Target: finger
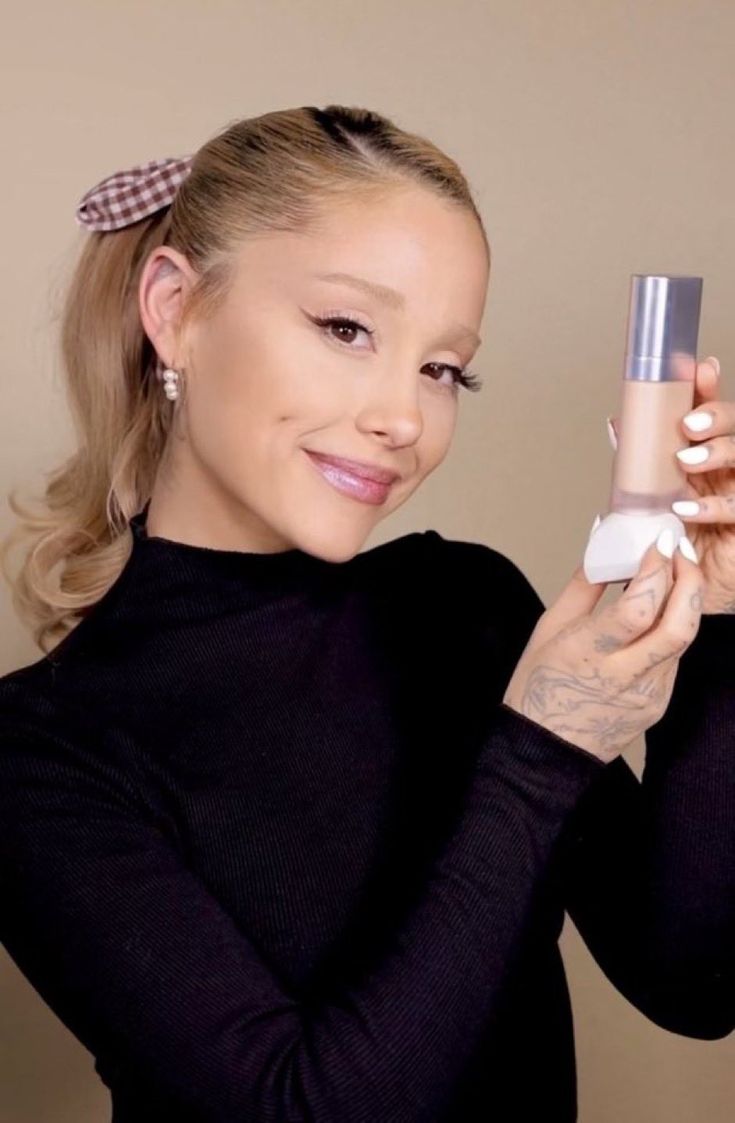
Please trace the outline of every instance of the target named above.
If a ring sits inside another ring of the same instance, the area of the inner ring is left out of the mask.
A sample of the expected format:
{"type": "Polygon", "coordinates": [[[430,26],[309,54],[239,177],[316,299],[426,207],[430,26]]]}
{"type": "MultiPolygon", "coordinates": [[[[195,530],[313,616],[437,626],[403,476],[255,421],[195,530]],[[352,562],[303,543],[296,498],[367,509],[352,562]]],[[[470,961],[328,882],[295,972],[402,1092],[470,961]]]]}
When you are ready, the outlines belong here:
{"type": "Polygon", "coordinates": [[[733,432],[677,450],[676,455],[678,460],[686,472],[694,474],[719,469],[728,470],[735,467],[735,458],[732,453],[735,445],[735,405],[733,405],[733,432]]]}
{"type": "Polygon", "coordinates": [[[682,417],[680,429],[687,439],[691,440],[700,441],[719,435],[730,435],[735,428],[735,403],[712,396],[706,400],[701,400],[695,407],[682,417]]]}
{"type": "MultiPolygon", "coordinates": [[[[720,368],[719,361],[714,357],[709,357],[705,360],[697,363],[694,382],[694,390],[692,408],[695,412],[704,404],[708,405],[716,400],[720,393],[720,368]]],[[[695,436],[700,431],[694,430],[695,436]]]]}
{"type": "Polygon", "coordinates": [[[709,495],[705,497],[700,495],[686,500],[678,500],[672,503],[672,511],[680,517],[684,522],[691,521],[695,523],[712,523],[735,524],[735,494],[709,495]]]}
{"type": "Polygon", "coordinates": [[[696,364],[694,383],[693,408],[696,408],[704,403],[709,401],[716,397],[719,387],[719,361],[714,357],[710,357],[696,364]]]}
{"type": "Polygon", "coordinates": [[[673,658],[678,660],[694,638],[700,626],[703,606],[703,575],[699,565],[685,557],[677,545],[671,563],[673,585],[670,594],[664,603],[660,618],[654,628],[627,648],[626,656],[638,654],[641,662],[641,670],[648,669],[657,662],[673,658]]]}
{"type": "Polygon", "coordinates": [[[697,363],[695,378],[696,391],[699,402],[712,400],[716,397],[719,391],[720,362],[715,356],[709,356],[704,360],[697,363]]]}
{"type": "Polygon", "coordinates": [[[637,572],[616,601],[606,607],[600,619],[605,625],[603,641],[611,652],[622,647],[627,647],[654,626],[661,613],[673,581],[673,564],[671,559],[663,555],[654,541],[644,554],[637,572]]]}

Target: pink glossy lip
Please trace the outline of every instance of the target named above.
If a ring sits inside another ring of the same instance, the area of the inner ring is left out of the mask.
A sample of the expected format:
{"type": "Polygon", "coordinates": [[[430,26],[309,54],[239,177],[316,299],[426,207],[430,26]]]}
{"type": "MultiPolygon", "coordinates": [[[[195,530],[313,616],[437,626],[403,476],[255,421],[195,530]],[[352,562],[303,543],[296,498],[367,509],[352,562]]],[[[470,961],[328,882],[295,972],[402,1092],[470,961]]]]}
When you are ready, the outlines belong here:
{"type": "Polygon", "coordinates": [[[315,452],[311,450],[305,450],[311,456],[331,464],[355,476],[382,484],[390,484],[401,477],[398,473],[367,462],[357,461],[315,452]]]}

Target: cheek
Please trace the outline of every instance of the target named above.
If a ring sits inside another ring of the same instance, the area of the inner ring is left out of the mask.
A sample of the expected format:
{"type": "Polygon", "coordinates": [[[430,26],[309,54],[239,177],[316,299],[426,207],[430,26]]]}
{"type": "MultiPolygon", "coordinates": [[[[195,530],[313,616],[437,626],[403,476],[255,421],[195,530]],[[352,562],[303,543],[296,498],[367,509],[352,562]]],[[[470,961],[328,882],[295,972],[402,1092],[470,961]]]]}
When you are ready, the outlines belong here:
{"type": "Polygon", "coordinates": [[[245,352],[230,344],[225,335],[201,349],[197,357],[196,376],[186,385],[186,429],[194,455],[217,475],[240,478],[257,455],[256,440],[264,428],[269,409],[269,396],[267,392],[267,379],[262,380],[257,377],[257,367],[244,360],[245,352]]]}
{"type": "Polygon", "coordinates": [[[225,433],[249,424],[250,419],[261,418],[272,410],[278,394],[277,365],[272,362],[264,345],[267,333],[261,336],[249,322],[236,320],[230,315],[223,315],[208,325],[206,330],[197,341],[196,359],[196,375],[193,386],[187,388],[191,414],[208,422],[210,428],[215,422],[225,433]]]}
{"type": "MultiPolygon", "coordinates": [[[[254,308],[251,317],[241,322],[230,316],[226,317],[216,338],[209,343],[206,356],[207,371],[214,372],[213,382],[232,405],[250,414],[275,421],[281,418],[319,418],[339,391],[339,380],[329,380],[329,370],[320,361],[319,348],[307,331],[291,322],[282,314],[275,317],[265,309],[254,308]]],[[[348,387],[343,378],[342,385],[348,387]]]]}
{"type": "Polygon", "coordinates": [[[188,433],[194,454],[215,475],[241,491],[244,481],[262,478],[273,470],[274,465],[287,458],[311,430],[318,428],[324,416],[325,396],[319,394],[315,379],[309,380],[292,355],[265,347],[257,341],[221,340],[216,346],[211,345],[199,355],[196,378],[187,388],[187,411],[188,433]]]}
{"type": "Polygon", "coordinates": [[[424,396],[421,405],[423,424],[421,442],[424,458],[435,467],[446,456],[452,441],[457,421],[459,401],[457,397],[453,398],[448,394],[444,395],[435,389],[429,389],[424,396]]]}

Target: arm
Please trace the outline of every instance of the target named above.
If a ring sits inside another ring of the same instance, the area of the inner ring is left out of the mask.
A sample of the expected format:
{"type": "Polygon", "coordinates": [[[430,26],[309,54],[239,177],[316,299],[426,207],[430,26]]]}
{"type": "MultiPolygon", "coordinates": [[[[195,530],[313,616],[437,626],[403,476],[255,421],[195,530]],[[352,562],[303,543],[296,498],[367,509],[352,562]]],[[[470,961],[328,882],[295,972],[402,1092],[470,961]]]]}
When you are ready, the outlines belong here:
{"type": "MultiPolygon", "coordinates": [[[[612,984],[651,1021],[676,1033],[703,1039],[723,1038],[735,1028],[735,615],[703,615],[697,635],[682,656],[666,714],[645,733],[647,756],[641,783],[622,756],[607,765],[602,781],[582,798],[569,819],[564,849],[558,851],[554,869],[565,906],[589,950],[612,984]]],[[[518,570],[513,612],[524,644],[546,607],[528,580],[518,570]]]]}
{"type": "Polygon", "coordinates": [[[99,1073],[132,1078],[181,1119],[188,1108],[199,1123],[290,1121],[432,1121],[497,1008],[544,874],[570,810],[607,767],[505,707],[493,711],[455,831],[388,953],[332,1001],[307,1008],[274,975],[254,944],[183,861],[158,814],[135,781],[134,767],[107,738],[45,698],[30,704],[19,687],[7,687],[0,698],[0,938],[21,971],[66,1026],[97,1057],[99,1073]]]}
{"type": "Polygon", "coordinates": [[[568,910],[583,939],[611,982],[652,1021],[674,1032],[703,1039],[723,1038],[735,1028],[735,674],[735,616],[702,616],[699,632],[681,659],[666,714],[645,733],[646,761],[641,784],[622,758],[610,764],[603,784],[576,808],[577,840],[565,869],[565,899],[568,910]]]}

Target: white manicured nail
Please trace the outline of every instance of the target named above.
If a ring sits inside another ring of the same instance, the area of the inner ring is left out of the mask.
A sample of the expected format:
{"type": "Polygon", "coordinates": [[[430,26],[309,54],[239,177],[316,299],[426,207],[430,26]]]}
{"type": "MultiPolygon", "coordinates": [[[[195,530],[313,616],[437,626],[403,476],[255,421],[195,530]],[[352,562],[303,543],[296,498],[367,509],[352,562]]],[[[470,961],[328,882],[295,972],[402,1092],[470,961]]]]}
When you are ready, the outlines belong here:
{"type": "Polygon", "coordinates": [[[694,446],[677,451],[676,456],[683,462],[689,464],[697,464],[705,462],[709,457],[709,449],[702,445],[694,446]]]}
{"type": "Polygon", "coordinates": [[[695,412],[687,415],[683,419],[688,428],[698,432],[709,428],[712,424],[713,418],[712,414],[705,412],[695,412]]]}
{"type": "Polygon", "coordinates": [[[686,535],[680,537],[678,545],[679,549],[684,556],[694,563],[698,563],[698,559],[695,548],[692,543],[686,535]]]}
{"type": "Polygon", "coordinates": [[[698,502],[690,500],[680,500],[672,503],[672,510],[678,515],[682,515],[686,517],[698,515],[700,508],[698,502]]]}
{"type": "Polygon", "coordinates": [[[666,528],[661,532],[656,541],[656,545],[659,552],[668,558],[672,558],[675,545],[674,536],[673,532],[670,528],[666,528]]]}

